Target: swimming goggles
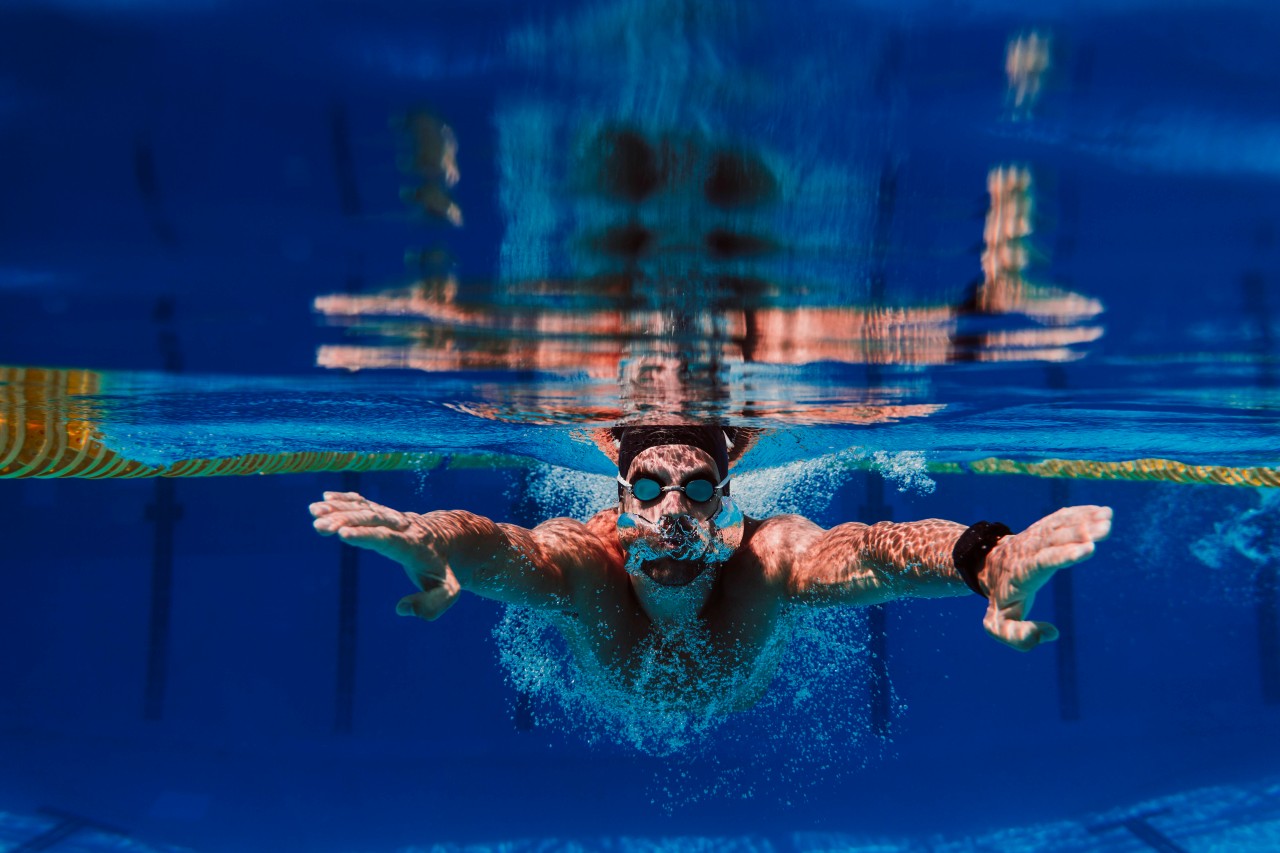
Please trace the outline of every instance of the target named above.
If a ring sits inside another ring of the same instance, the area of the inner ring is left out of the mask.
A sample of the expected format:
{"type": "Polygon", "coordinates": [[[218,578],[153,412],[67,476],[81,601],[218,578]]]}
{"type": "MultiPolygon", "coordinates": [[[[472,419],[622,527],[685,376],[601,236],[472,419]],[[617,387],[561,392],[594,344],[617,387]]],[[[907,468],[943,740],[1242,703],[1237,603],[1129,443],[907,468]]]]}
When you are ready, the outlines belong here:
{"type": "Polygon", "coordinates": [[[641,501],[647,502],[656,500],[669,491],[680,491],[690,500],[696,503],[705,503],[719,494],[721,490],[729,481],[730,477],[726,476],[718,485],[707,479],[699,478],[691,480],[683,485],[662,486],[658,481],[644,476],[633,483],[618,475],[617,480],[630,494],[641,501]]]}

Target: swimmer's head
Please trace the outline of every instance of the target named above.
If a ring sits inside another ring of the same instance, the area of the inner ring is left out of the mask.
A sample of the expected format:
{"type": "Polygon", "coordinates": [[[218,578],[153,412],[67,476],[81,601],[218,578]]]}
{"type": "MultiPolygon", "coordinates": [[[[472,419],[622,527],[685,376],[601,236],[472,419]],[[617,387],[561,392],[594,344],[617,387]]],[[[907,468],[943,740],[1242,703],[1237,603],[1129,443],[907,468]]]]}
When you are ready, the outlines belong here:
{"type": "MultiPolygon", "coordinates": [[[[690,425],[667,425],[663,426],[639,426],[614,428],[613,434],[617,444],[617,459],[620,477],[629,479],[637,458],[647,451],[661,447],[684,448],[702,451],[713,465],[715,477],[714,482],[718,482],[728,474],[729,462],[729,441],[723,428],[716,426],[690,425]]],[[[727,483],[722,490],[723,494],[729,494],[729,488],[727,483]]]]}
{"type": "Polygon", "coordinates": [[[644,575],[664,587],[686,586],[705,573],[708,567],[727,560],[741,543],[743,518],[727,493],[728,452],[725,434],[718,427],[638,427],[622,430],[619,446],[620,506],[618,525],[620,544],[627,550],[627,571],[644,575]],[[644,488],[636,488],[641,481],[649,481],[644,488]]]}

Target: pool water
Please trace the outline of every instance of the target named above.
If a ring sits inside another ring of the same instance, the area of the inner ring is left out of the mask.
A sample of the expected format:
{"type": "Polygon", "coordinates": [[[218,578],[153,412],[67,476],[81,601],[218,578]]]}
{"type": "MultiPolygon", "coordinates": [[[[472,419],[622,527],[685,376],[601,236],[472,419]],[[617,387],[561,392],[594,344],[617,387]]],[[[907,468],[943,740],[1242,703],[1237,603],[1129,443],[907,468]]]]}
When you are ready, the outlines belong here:
{"type": "Polygon", "coordinates": [[[1280,309],[1280,121],[1274,104],[1280,13],[1263,4],[950,4],[657,2],[280,3],[17,0],[0,8],[0,554],[0,850],[1262,850],[1280,847],[1280,469],[1277,313],[1280,309]],[[586,518],[616,501],[615,470],[594,441],[602,427],[666,421],[729,423],[755,442],[735,465],[734,496],[751,515],[799,512],[818,522],[1001,519],[1016,530],[1069,503],[1113,506],[1115,530],[1091,560],[1054,578],[1034,610],[1063,629],[1060,641],[1021,655],[987,638],[978,601],[964,597],[795,615],[767,696],[750,712],[694,715],[599,702],[540,616],[469,596],[431,625],[394,617],[408,583],[395,565],[314,535],[306,509],[326,489],[354,490],[402,510],[465,509],[528,527],[555,515],[586,518]]]}

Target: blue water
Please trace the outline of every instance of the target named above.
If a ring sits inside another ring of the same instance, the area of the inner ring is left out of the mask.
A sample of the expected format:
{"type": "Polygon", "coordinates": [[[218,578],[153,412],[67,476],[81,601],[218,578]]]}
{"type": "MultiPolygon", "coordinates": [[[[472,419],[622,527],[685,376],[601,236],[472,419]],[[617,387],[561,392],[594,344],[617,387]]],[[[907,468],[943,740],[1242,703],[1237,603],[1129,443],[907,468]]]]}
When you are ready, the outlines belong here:
{"type": "Polygon", "coordinates": [[[1277,366],[1280,187],[1280,13],[1262,4],[809,4],[678,2],[285,3],[10,0],[0,13],[0,366],[89,371],[93,387],[71,396],[0,381],[0,417],[91,423],[99,446],[140,463],[307,451],[423,454],[403,471],[162,480],[0,479],[0,850],[64,831],[56,850],[1143,850],[1275,849],[1280,842],[1280,608],[1276,607],[1280,505],[1274,489],[978,474],[978,460],[1120,462],[1151,457],[1202,466],[1279,466],[1277,366]],[[1067,502],[1114,506],[1113,537],[1039,596],[1035,613],[1064,627],[1060,643],[1020,655],[989,640],[975,599],[905,602],[802,619],[766,701],[729,719],[657,719],[593,707],[555,641],[529,615],[469,596],[433,625],[394,617],[407,583],[397,567],[314,536],[305,507],[326,489],[351,488],[401,509],[463,508],[525,526],[557,514],[586,517],[612,501],[610,462],[583,438],[590,428],[675,414],[766,430],[738,467],[733,494],[751,513],[801,512],[827,527],[848,520],[1001,519],[1017,530],[1067,502]],[[456,184],[439,151],[456,140],[456,184]],[[727,161],[731,187],[710,180],[727,161]]]}

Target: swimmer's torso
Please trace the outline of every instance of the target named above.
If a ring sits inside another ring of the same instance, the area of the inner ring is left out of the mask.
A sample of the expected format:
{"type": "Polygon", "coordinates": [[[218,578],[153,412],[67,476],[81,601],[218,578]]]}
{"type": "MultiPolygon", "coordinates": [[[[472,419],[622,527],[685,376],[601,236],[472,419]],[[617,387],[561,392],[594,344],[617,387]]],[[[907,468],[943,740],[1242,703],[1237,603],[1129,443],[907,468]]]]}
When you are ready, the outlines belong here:
{"type": "Polygon", "coordinates": [[[785,607],[786,554],[775,546],[779,537],[770,534],[785,519],[747,520],[742,545],[729,560],[712,571],[719,572],[707,602],[696,618],[677,625],[654,622],[641,604],[624,567],[625,557],[616,535],[616,508],[596,515],[586,526],[603,543],[600,565],[585,566],[571,582],[574,608],[554,618],[586,676],[597,676],[652,701],[668,706],[733,710],[752,706],[766,690],[784,643],[781,628],[785,607]]]}

